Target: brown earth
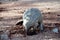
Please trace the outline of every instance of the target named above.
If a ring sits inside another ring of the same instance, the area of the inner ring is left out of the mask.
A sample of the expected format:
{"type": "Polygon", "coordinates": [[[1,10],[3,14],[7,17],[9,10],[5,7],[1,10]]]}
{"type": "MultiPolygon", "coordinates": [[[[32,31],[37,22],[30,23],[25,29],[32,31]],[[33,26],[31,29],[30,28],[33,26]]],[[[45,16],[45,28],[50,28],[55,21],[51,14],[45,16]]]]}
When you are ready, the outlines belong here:
{"type": "MultiPolygon", "coordinates": [[[[52,30],[51,32],[52,28],[56,27],[55,26],[59,28],[59,30],[60,30],[59,26],[60,28],[60,4],[58,3],[52,2],[54,3],[35,3],[27,5],[23,5],[18,3],[14,3],[4,4],[0,4],[0,31],[5,30],[9,30],[11,28],[17,27],[15,25],[18,20],[22,19],[22,16],[24,12],[27,8],[35,7],[40,9],[42,13],[43,17],[43,21],[45,29],[44,31],[39,33],[35,35],[29,36],[28,35],[25,37],[23,37],[18,31],[20,30],[17,29],[16,33],[12,35],[11,36],[11,40],[60,40],[60,33],[57,34],[52,32],[52,30]],[[51,30],[50,31],[50,29],[51,29],[51,30]],[[18,33],[17,34],[17,32],[18,32],[18,33]]],[[[12,31],[13,31],[13,30],[12,29],[12,31]]]]}

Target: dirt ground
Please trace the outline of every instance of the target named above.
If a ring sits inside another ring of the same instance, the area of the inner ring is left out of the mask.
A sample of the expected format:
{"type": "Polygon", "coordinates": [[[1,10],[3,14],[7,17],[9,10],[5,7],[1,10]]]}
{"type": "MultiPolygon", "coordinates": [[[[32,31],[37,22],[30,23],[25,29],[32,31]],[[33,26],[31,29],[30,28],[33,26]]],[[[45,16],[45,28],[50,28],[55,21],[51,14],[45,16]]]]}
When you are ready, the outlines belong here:
{"type": "MultiPolygon", "coordinates": [[[[12,3],[4,4],[0,4],[0,31],[3,30],[5,30],[6,27],[11,27],[15,25],[18,20],[22,19],[22,16],[24,12],[27,8],[35,7],[40,9],[42,13],[43,17],[43,22],[46,27],[55,27],[54,26],[55,24],[59,24],[57,27],[60,27],[60,7],[60,3],[56,2],[51,2],[53,3],[46,2],[48,3],[35,3],[27,5],[23,5],[18,3],[12,3]],[[53,26],[50,26],[52,25],[53,23],[53,26]],[[50,23],[51,25],[49,25],[50,23]],[[48,25],[45,25],[46,24],[48,25]]],[[[24,37],[19,34],[14,34],[11,36],[11,40],[60,40],[60,33],[56,34],[58,33],[54,33],[50,30],[48,29],[47,31],[47,28],[44,30],[44,31],[39,33],[35,35],[29,36],[28,35],[25,37],[24,37]]]]}

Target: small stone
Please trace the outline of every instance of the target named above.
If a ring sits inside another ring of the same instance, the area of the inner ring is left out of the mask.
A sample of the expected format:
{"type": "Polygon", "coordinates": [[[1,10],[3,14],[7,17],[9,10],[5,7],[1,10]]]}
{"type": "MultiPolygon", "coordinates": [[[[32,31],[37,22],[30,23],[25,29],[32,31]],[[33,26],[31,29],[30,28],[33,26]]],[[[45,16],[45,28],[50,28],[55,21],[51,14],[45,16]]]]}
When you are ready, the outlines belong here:
{"type": "Polygon", "coordinates": [[[55,33],[58,33],[58,28],[54,28],[52,31],[55,33]]]}
{"type": "Polygon", "coordinates": [[[8,34],[3,33],[0,35],[1,39],[2,40],[9,40],[8,34]]]}

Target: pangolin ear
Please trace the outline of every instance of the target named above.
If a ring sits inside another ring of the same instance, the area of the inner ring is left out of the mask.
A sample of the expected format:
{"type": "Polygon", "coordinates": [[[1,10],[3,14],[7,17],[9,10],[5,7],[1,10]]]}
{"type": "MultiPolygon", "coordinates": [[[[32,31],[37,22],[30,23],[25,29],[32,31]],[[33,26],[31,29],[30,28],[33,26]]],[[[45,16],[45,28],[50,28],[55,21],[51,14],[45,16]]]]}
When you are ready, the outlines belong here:
{"type": "Polygon", "coordinates": [[[20,21],[17,21],[16,25],[22,25],[23,24],[23,20],[18,20],[20,21]]]}

